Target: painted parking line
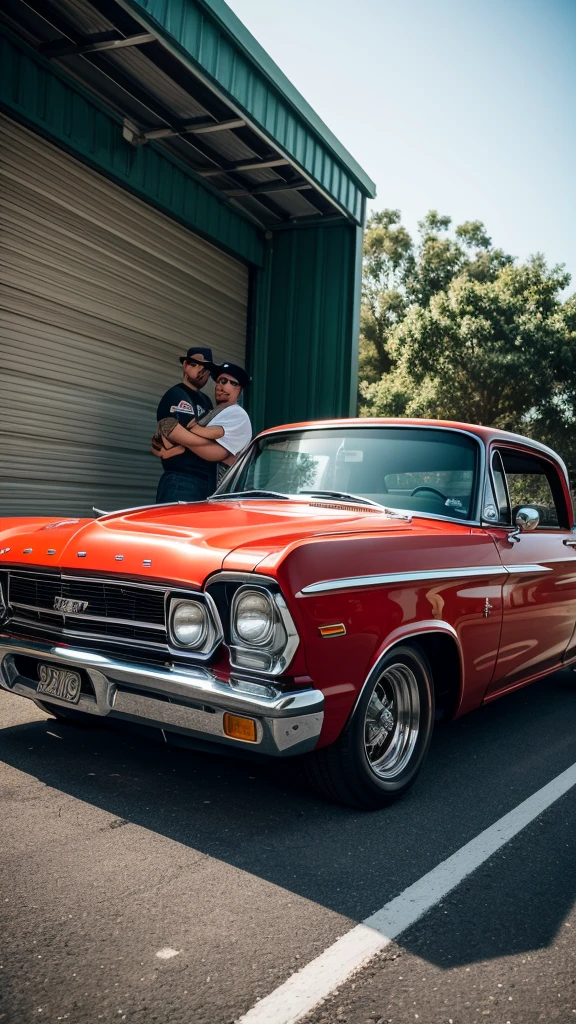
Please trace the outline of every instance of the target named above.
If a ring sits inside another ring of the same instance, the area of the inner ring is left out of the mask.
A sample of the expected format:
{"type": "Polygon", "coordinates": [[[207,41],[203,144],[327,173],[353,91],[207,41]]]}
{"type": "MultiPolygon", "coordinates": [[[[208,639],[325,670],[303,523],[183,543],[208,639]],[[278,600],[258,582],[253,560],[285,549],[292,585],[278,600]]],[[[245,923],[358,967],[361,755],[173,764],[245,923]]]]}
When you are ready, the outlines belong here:
{"type": "Polygon", "coordinates": [[[354,973],[435,905],[463,880],[576,784],[576,764],[574,764],[469,842],[361,923],[349,931],[270,994],[259,1001],[238,1020],[237,1024],[294,1024],[342,984],[354,973]]]}

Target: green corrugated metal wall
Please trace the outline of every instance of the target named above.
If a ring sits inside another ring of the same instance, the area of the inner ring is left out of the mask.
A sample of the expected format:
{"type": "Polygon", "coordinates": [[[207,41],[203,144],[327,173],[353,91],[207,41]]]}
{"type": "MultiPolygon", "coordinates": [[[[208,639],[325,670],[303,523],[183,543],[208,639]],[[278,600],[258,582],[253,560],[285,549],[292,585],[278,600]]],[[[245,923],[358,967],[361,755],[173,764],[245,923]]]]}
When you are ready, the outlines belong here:
{"type": "Polygon", "coordinates": [[[357,311],[357,272],[361,256],[361,232],[351,224],[277,230],[269,242],[264,271],[259,273],[256,296],[256,312],[251,365],[254,382],[254,394],[251,399],[250,410],[256,429],[285,422],[348,415],[354,410],[351,396],[356,394],[355,368],[357,311]]]}
{"type": "Polygon", "coordinates": [[[120,120],[108,113],[75,83],[43,60],[11,33],[0,34],[0,105],[58,144],[130,190],[237,257],[257,265],[262,263],[263,246],[261,233],[243,216],[234,212],[218,195],[196,179],[175,160],[162,154],[152,146],[134,147],[124,140],[120,120]]]}
{"type": "Polygon", "coordinates": [[[216,20],[205,10],[205,6],[190,0],[127,0],[134,11],[139,8],[171,44],[178,43],[184,57],[188,58],[217,84],[228,97],[257,124],[288,154],[360,224],[364,197],[370,192],[362,189],[328,147],[297,113],[287,99],[247,57],[236,40],[232,41],[220,28],[216,20]]]}

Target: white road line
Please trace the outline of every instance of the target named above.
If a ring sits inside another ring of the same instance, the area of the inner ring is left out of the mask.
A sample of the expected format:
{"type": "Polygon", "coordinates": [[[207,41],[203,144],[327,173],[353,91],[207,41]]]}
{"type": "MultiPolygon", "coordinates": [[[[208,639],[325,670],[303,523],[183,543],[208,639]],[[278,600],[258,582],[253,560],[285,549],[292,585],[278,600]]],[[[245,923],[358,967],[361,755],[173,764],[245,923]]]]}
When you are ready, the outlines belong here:
{"type": "Polygon", "coordinates": [[[401,893],[339,939],[270,994],[258,1002],[238,1020],[237,1024],[294,1024],[348,979],[355,972],[417,920],[504,845],[576,784],[576,764],[574,764],[401,893]]]}

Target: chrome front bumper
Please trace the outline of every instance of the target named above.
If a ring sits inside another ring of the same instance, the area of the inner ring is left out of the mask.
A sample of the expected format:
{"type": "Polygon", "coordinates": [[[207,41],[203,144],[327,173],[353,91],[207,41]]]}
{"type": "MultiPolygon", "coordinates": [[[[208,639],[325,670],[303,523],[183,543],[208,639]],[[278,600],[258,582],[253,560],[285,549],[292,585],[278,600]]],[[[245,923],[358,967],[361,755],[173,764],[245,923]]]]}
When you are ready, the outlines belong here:
{"type": "Polygon", "coordinates": [[[311,689],[283,693],[272,684],[234,677],[231,683],[221,682],[207,669],[201,667],[159,668],[133,664],[81,649],[40,643],[0,635],[0,687],[27,698],[70,710],[143,724],[236,748],[252,748],[255,753],[284,757],[304,753],[315,748],[322,726],[324,699],[320,691],[311,689]],[[19,656],[36,659],[44,663],[64,666],[87,674],[95,695],[81,693],[79,702],[74,704],[37,692],[37,681],[23,674],[17,660],[19,656]],[[253,718],[256,723],[257,742],[249,742],[230,738],[223,733],[225,712],[253,718]]]}

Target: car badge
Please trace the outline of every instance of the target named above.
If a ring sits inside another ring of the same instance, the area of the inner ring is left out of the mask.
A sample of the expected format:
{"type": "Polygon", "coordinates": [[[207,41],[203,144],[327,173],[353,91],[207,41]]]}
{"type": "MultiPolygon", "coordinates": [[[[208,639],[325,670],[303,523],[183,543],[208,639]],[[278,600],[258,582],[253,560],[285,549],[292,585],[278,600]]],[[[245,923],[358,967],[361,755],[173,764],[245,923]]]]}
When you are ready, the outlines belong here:
{"type": "Polygon", "coordinates": [[[72,599],[56,596],[54,599],[53,608],[66,614],[75,614],[83,612],[87,609],[89,602],[85,601],[72,600],[72,599]]]}

